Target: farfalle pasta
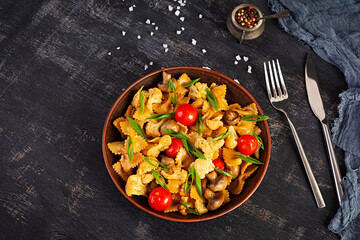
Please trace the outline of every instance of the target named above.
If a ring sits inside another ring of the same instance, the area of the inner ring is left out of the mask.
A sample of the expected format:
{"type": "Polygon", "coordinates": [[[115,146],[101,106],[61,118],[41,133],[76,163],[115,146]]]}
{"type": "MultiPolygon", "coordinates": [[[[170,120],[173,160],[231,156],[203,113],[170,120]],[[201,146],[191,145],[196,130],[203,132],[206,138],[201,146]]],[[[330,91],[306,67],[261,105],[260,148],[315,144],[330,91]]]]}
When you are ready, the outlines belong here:
{"type": "Polygon", "coordinates": [[[149,197],[149,204],[156,210],[167,212],[178,212],[183,215],[192,214],[200,215],[217,209],[231,201],[231,195],[240,194],[247,180],[258,168],[260,152],[264,147],[260,136],[261,130],[257,125],[257,121],[266,120],[265,116],[259,116],[255,102],[245,107],[237,103],[229,104],[226,98],[227,85],[208,84],[198,79],[192,80],[185,72],[177,80],[169,74],[163,71],[163,79],[156,87],[148,89],[140,88],[134,96],[124,115],[117,118],[113,121],[114,126],[121,134],[122,139],[107,143],[108,148],[118,159],[112,166],[115,172],[126,182],[125,191],[128,196],[140,196],[149,197]],[[168,200],[165,206],[152,206],[151,196],[154,191],[160,187],[161,191],[156,193],[166,195],[168,200]],[[250,144],[254,148],[250,151],[246,144],[250,144]]]}

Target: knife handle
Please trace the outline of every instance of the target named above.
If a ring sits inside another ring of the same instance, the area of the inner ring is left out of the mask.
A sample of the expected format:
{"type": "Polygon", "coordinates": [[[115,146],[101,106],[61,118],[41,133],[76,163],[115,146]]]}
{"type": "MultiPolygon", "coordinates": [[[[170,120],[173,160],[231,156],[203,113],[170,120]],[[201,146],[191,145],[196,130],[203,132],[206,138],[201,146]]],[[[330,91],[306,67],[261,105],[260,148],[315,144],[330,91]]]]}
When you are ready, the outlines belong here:
{"type": "Polygon", "coordinates": [[[335,155],[332,142],[331,139],[329,130],[326,123],[321,122],[324,135],[326,142],[326,144],[330,160],[331,167],[332,171],[332,174],[334,179],[336,191],[339,203],[340,207],[341,205],[341,200],[343,196],[343,191],[341,183],[341,177],[337,161],[335,155]]]}
{"type": "Polygon", "coordinates": [[[322,196],[321,192],[319,188],[316,180],[313,174],[312,170],[308,161],[301,143],[295,128],[288,116],[285,114],[289,123],[292,132],[297,146],[303,163],[304,167],[314,195],[318,208],[324,208],[326,205],[322,196]]]}

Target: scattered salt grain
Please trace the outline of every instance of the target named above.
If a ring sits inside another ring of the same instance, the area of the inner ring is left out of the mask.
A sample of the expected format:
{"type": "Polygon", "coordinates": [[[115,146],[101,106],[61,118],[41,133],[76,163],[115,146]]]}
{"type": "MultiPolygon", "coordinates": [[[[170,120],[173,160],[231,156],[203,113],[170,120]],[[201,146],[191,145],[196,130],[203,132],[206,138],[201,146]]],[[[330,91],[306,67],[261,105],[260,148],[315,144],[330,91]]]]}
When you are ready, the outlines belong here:
{"type": "Polygon", "coordinates": [[[148,18],[145,23],[147,24],[151,24],[151,22],[148,18]]]}
{"type": "Polygon", "coordinates": [[[170,50],[167,48],[166,47],[164,51],[167,52],[170,50]]]}
{"type": "Polygon", "coordinates": [[[150,24],[154,26],[155,24],[155,22],[153,22],[150,24]]]}
{"type": "Polygon", "coordinates": [[[238,80],[236,79],[234,79],[234,81],[240,84],[238,80]]]}
{"type": "Polygon", "coordinates": [[[181,30],[184,31],[186,29],[183,27],[181,27],[181,30]]]}
{"type": "Polygon", "coordinates": [[[122,35],[125,36],[126,34],[126,32],[124,31],[122,31],[122,35]]]}
{"type": "Polygon", "coordinates": [[[117,50],[120,50],[120,47],[117,47],[117,50]]]}
{"type": "Polygon", "coordinates": [[[137,35],[137,39],[141,39],[141,36],[139,35],[137,35]]]}
{"type": "Polygon", "coordinates": [[[131,7],[130,5],[129,10],[131,13],[134,9],[134,7],[132,6],[131,7]]]}
{"type": "Polygon", "coordinates": [[[148,65],[146,63],[144,66],[144,70],[147,70],[148,69],[148,65]]]}
{"type": "Polygon", "coordinates": [[[195,45],[196,45],[197,41],[194,39],[192,39],[192,44],[195,45]]]}
{"type": "Polygon", "coordinates": [[[125,91],[125,88],[122,88],[122,91],[125,91]]]}
{"type": "Polygon", "coordinates": [[[247,72],[250,73],[252,73],[252,68],[249,64],[247,72]]]}
{"type": "Polygon", "coordinates": [[[170,4],[168,7],[169,12],[170,11],[174,10],[173,9],[173,8],[170,4]]]}
{"type": "Polygon", "coordinates": [[[153,36],[154,34],[154,32],[150,32],[150,35],[153,36]]]}
{"type": "Polygon", "coordinates": [[[159,29],[158,26],[155,26],[155,30],[157,31],[159,29]]]}
{"type": "Polygon", "coordinates": [[[240,61],[241,59],[240,55],[238,55],[234,58],[236,58],[236,60],[240,61]]]}
{"type": "Polygon", "coordinates": [[[177,16],[179,16],[180,15],[180,11],[178,10],[176,10],[174,14],[177,16]]]}
{"type": "Polygon", "coordinates": [[[136,6],[134,3],[133,7],[135,8],[136,6]]]}
{"type": "Polygon", "coordinates": [[[245,62],[247,62],[249,58],[245,56],[243,58],[245,62]]]}
{"type": "Polygon", "coordinates": [[[111,52],[108,52],[108,55],[111,55],[111,52]]]}
{"type": "Polygon", "coordinates": [[[204,16],[201,14],[199,14],[199,18],[202,18],[204,16]]]}
{"type": "Polygon", "coordinates": [[[179,31],[178,29],[176,32],[177,35],[180,35],[181,33],[180,29],[179,31]]]}
{"type": "Polygon", "coordinates": [[[234,63],[236,66],[238,63],[238,61],[235,60],[234,63]]]}
{"type": "Polygon", "coordinates": [[[149,65],[153,65],[153,64],[152,60],[149,64],[149,65]]]}
{"type": "Polygon", "coordinates": [[[202,68],[211,70],[211,68],[204,66],[202,68]]]}
{"type": "Polygon", "coordinates": [[[207,52],[206,49],[202,49],[202,52],[205,53],[207,52]]]}
{"type": "Polygon", "coordinates": [[[185,19],[184,17],[180,17],[180,19],[183,23],[185,19]]]}
{"type": "Polygon", "coordinates": [[[166,44],[161,45],[165,48],[168,48],[168,45],[166,44]]]}
{"type": "Polygon", "coordinates": [[[177,6],[176,9],[179,10],[180,10],[180,6],[177,6]]]}

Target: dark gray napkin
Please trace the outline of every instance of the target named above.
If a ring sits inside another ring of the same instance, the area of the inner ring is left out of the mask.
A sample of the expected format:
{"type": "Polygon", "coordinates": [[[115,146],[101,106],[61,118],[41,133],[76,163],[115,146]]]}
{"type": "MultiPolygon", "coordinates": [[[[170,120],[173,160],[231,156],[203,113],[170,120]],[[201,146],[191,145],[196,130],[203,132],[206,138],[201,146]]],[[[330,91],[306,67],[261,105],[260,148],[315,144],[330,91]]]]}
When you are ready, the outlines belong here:
{"type": "Polygon", "coordinates": [[[332,231],[340,235],[342,239],[360,239],[360,128],[360,0],[319,0],[315,1],[303,0],[268,0],[274,12],[278,12],[288,9],[291,11],[291,17],[278,20],[285,31],[310,45],[316,53],[326,61],[335,65],[344,73],[349,89],[340,94],[339,117],[335,122],[332,130],[334,143],[345,151],[346,177],[343,178],[344,194],[341,207],[338,211],[328,227],[332,231]]]}

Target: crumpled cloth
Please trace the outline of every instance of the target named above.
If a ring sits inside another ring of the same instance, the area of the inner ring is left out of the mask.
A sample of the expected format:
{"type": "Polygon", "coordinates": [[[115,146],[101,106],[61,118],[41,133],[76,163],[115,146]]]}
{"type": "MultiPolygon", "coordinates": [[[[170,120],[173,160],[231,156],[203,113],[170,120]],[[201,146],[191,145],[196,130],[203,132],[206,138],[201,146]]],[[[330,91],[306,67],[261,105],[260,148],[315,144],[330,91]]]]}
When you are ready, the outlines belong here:
{"type": "Polygon", "coordinates": [[[317,54],[326,61],[338,67],[344,74],[349,89],[339,95],[340,99],[339,112],[339,118],[335,120],[332,130],[332,136],[334,144],[343,149],[345,153],[346,176],[343,178],[344,196],[342,200],[341,206],[327,228],[333,232],[341,236],[343,240],[354,239],[360,240],[360,121],[360,0],[318,0],[314,1],[304,0],[269,0],[269,4],[274,12],[279,12],[289,8],[292,16],[278,20],[285,31],[310,45],[317,54]]]}

